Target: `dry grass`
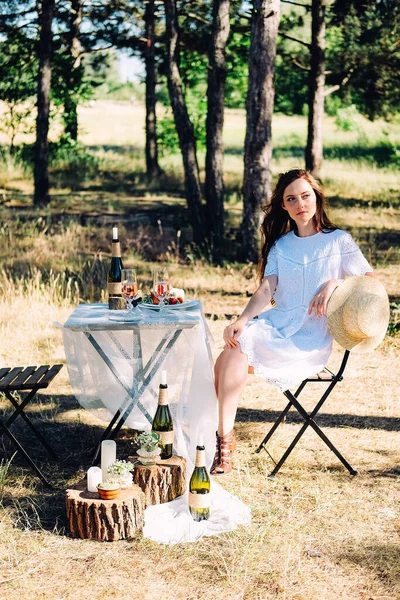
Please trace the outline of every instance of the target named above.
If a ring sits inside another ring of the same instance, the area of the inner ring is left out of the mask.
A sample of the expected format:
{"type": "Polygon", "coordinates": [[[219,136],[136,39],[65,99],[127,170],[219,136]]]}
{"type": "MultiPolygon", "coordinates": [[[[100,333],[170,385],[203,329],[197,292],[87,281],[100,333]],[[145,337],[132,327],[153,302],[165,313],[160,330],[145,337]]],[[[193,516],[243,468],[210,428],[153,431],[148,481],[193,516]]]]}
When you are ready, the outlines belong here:
{"type": "MultiPolygon", "coordinates": [[[[253,522],[250,527],[193,544],[164,547],[138,537],[133,540],[106,544],[70,539],[65,529],[63,487],[81,476],[88,463],[87,447],[99,433],[98,424],[86,411],[79,408],[70,391],[65,368],[46,395],[42,394],[32,408],[32,416],[44,422],[64,460],[60,465],[47,467],[46,472],[62,489],[56,493],[45,492],[16,456],[0,488],[2,503],[0,530],[1,592],[7,600],[50,598],[99,600],[107,597],[124,600],[134,596],[140,599],[206,600],[223,597],[229,600],[316,600],[337,598],[356,600],[378,599],[395,600],[400,596],[399,557],[400,553],[399,468],[400,417],[396,367],[400,356],[400,340],[392,337],[371,355],[351,357],[346,378],[323,410],[319,420],[327,433],[360,472],[356,478],[351,479],[312,431],[306,434],[279,475],[272,481],[267,479],[271,464],[266,454],[257,455],[253,452],[284,403],[283,396],[257,378],[251,377],[240,404],[237,426],[239,445],[233,473],[219,481],[251,506],[253,522]]],[[[29,287],[30,303],[25,289],[11,286],[2,300],[2,364],[64,361],[60,331],[50,325],[54,321],[63,322],[73,307],[67,300],[61,305],[55,296],[54,285],[46,285],[38,280],[29,287]]],[[[273,454],[279,455],[298,430],[298,420],[293,414],[278,431],[271,447],[273,454]]],[[[220,351],[222,330],[227,321],[220,320],[209,323],[216,341],[215,354],[220,351]]],[[[211,288],[219,284],[220,274],[202,272],[202,285],[211,288]]],[[[232,275],[230,290],[248,280],[232,275]]],[[[225,311],[235,312],[231,297],[225,296],[225,311]]],[[[336,348],[331,363],[338,365],[340,353],[336,348]]],[[[395,284],[398,293],[400,280],[397,273],[395,284]]],[[[305,403],[312,406],[312,392],[305,403]]]]}

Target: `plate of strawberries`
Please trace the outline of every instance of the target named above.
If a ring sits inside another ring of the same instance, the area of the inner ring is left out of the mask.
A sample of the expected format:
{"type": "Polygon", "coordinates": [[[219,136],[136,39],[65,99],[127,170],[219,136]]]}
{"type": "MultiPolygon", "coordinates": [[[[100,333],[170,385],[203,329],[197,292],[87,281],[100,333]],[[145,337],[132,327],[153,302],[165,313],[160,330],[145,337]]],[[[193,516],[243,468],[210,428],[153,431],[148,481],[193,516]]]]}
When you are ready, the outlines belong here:
{"type": "MultiPolygon", "coordinates": [[[[163,300],[165,309],[166,308],[175,310],[192,308],[198,305],[198,300],[189,299],[185,299],[185,293],[183,289],[173,287],[163,300]]],[[[151,290],[151,293],[144,296],[141,304],[140,305],[142,308],[146,308],[158,310],[160,309],[160,300],[151,290]]]]}

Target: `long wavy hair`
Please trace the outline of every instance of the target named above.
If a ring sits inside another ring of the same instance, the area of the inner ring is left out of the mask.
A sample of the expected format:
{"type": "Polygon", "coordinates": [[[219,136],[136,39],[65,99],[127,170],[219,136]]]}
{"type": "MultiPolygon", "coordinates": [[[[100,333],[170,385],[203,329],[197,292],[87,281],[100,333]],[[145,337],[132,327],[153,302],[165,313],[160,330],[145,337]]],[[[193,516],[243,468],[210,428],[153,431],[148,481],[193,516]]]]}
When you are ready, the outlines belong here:
{"type": "Polygon", "coordinates": [[[324,231],[328,232],[338,228],[331,222],[326,213],[327,203],[321,188],[318,182],[308,171],[300,169],[294,169],[284,173],[280,174],[274,191],[272,195],[271,202],[263,208],[265,215],[261,226],[262,242],[259,264],[259,276],[261,281],[263,277],[268,258],[269,251],[278,238],[291,230],[297,231],[297,227],[295,221],[290,218],[288,213],[283,207],[283,198],[285,189],[294,181],[300,178],[304,178],[310,185],[314,191],[316,196],[316,212],[313,218],[314,223],[317,231],[324,231]]]}

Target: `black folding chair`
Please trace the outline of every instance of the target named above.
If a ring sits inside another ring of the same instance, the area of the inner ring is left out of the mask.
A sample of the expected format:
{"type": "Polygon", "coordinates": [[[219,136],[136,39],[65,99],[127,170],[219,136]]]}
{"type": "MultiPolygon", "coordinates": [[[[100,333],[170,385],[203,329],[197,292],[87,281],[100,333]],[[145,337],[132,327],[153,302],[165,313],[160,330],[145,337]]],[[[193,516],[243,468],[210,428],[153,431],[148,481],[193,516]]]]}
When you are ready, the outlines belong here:
{"type": "Polygon", "coordinates": [[[24,411],[39,389],[47,388],[51,382],[61,369],[63,365],[57,364],[51,367],[44,365],[37,368],[36,366],[30,366],[26,368],[20,367],[0,369],[0,392],[4,394],[13,406],[15,410],[7,420],[3,421],[0,418],[0,433],[6,435],[25,458],[34,471],[47,487],[52,487],[38,467],[21,444],[10,430],[10,427],[17,417],[21,416],[45,448],[52,458],[57,459],[56,454],[42,434],[35,426],[24,411]],[[20,402],[12,393],[23,391],[27,392],[24,399],[20,402]]]}
{"type": "Polygon", "coordinates": [[[274,477],[278,472],[308,427],[310,426],[325,443],[348,470],[352,476],[358,474],[351,466],[316,423],[314,419],[324,403],[338,382],[343,381],[343,375],[348,359],[350,352],[346,349],[337,375],[325,367],[323,372],[323,376],[316,376],[305,379],[300,385],[294,394],[287,390],[283,393],[288,398],[289,402],[265,437],[256,451],[258,454],[263,448],[275,464],[275,467],[268,477],[274,477]],[[281,459],[277,462],[273,459],[266,446],[268,442],[280,424],[284,419],[292,406],[296,409],[305,422],[294,439],[283,455],[281,459]],[[311,382],[328,385],[327,389],[323,394],[313,410],[309,414],[298,401],[298,397],[306,385],[311,382]]]}

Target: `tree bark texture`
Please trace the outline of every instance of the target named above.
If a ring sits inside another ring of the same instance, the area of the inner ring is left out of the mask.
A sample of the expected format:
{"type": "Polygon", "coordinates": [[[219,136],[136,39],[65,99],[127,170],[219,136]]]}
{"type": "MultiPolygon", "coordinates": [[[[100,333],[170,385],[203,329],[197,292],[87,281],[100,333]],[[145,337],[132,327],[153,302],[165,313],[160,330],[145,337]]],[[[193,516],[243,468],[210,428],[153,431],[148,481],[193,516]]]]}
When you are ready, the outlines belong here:
{"type": "Polygon", "coordinates": [[[82,8],[83,0],[71,0],[71,9],[70,28],[68,34],[69,58],[69,65],[66,75],[68,84],[64,101],[64,113],[65,133],[69,135],[73,140],[77,141],[78,137],[78,115],[77,113],[78,101],[77,97],[78,93],[78,87],[82,76],[81,67],[81,59],[82,51],[80,41],[80,31],[82,20],[82,8]]]}
{"type": "Polygon", "coordinates": [[[158,162],[158,151],[156,129],[156,86],[157,80],[156,73],[155,50],[155,0],[147,0],[145,11],[146,44],[145,51],[146,87],[146,145],[145,149],[146,163],[146,171],[149,178],[159,176],[162,172],[158,162]]]}
{"type": "Polygon", "coordinates": [[[252,262],[257,262],[259,254],[259,240],[262,206],[269,201],[271,194],[271,169],[272,143],[271,128],[274,103],[274,80],[277,36],[280,15],[279,8],[279,0],[254,0],[251,27],[251,42],[249,56],[249,84],[246,102],[246,132],[244,153],[243,210],[243,219],[241,229],[243,259],[252,262]]]}
{"type": "Polygon", "coordinates": [[[206,163],[205,192],[207,211],[208,230],[210,234],[214,257],[223,245],[224,235],[224,192],[223,169],[223,144],[224,104],[226,73],[226,66],[225,51],[230,29],[229,16],[230,0],[214,0],[213,11],[213,25],[209,56],[208,84],[207,95],[208,99],[206,129],[206,163]]]}
{"type": "Polygon", "coordinates": [[[324,106],[325,64],[325,0],[312,0],[312,9],[311,7],[312,22],[311,59],[308,86],[308,103],[309,107],[308,122],[308,133],[305,157],[306,169],[310,171],[314,177],[318,178],[322,164],[323,154],[323,149],[322,134],[323,128],[324,106]]]}
{"type": "Polygon", "coordinates": [[[113,541],[130,538],[142,530],[144,523],[145,495],[137,485],[121,490],[120,496],[112,500],[106,500],[100,499],[97,493],[91,493],[87,491],[87,483],[85,479],[66,491],[66,513],[70,531],[73,537],[103,541],[113,541]]]}
{"type": "Polygon", "coordinates": [[[176,0],[164,0],[166,23],[166,30],[168,65],[168,89],[181,151],[183,162],[185,182],[185,192],[193,234],[193,241],[202,247],[207,239],[207,233],[201,191],[199,171],[196,152],[196,145],[193,126],[189,117],[183,92],[182,80],[179,69],[179,47],[178,24],[176,4],[176,0]]]}
{"type": "Polygon", "coordinates": [[[49,189],[48,158],[49,160],[48,139],[50,104],[51,69],[52,24],[54,13],[55,0],[42,0],[39,4],[39,41],[38,52],[39,63],[37,105],[36,138],[34,162],[34,205],[48,204],[50,200],[49,189]]]}
{"type": "MultiPolygon", "coordinates": [[[[133,478],[134,483],[138,485],[145,494],[145,504],[146,508],[152,505],[168,502],[185,493],[186,489],[186,462],[184,458],[177,456],[173,456],[169,459],[158,461],[156,465],[146,466],[138,464],[135,467],[133,478]]],[[[137,457],[130,457],[131,460],[137,460],[137,457]]]]}

